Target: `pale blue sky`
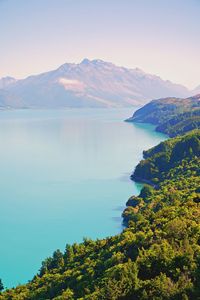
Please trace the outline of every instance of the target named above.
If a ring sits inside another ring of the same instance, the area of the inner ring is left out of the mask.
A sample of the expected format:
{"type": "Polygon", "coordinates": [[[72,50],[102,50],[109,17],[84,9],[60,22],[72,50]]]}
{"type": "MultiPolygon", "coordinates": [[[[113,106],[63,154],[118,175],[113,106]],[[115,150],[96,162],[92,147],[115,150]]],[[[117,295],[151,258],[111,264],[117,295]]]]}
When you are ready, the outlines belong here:
{"type": "Polygon", "coordinates": [[[139,67],[147,72],[159,75],[165,79],[169,79],[175,82],[180,83],[192,88],[200,84],[200,0],[0,0],[0,77],[10,75],[19,78],[53,69],[66,62],[79,62],[86,57],[90,59],[98,58],[131,68],[139,67]]]}

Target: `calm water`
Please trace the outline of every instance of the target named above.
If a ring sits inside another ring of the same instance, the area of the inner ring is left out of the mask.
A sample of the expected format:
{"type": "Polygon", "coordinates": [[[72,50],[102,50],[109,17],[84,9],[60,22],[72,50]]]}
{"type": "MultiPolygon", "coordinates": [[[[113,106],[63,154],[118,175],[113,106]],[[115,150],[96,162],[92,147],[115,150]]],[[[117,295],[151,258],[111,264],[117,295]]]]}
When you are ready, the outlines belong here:
{"type": "Polygon", "coordinates": [[[129,109],[115,110],[93,109],[91,110],[68,110],[46,111],[28,110],[0,112],[0,190],[1,194],[0,215],[0,234],[1,238],[0,257],[0,276],[5,286],[10,287],[19,283],[23,283],[32,278],[39,268],[43,259],[50,255],[58,248],[64,250],[66,243],[79,242],[83,237],[100,238],[120,232],[121,228],[121,214],[125,203],[129,196],[139,191],[140,187],[129,180],[130,173],[141,158],[143,149],[147,149],[164,139],[163,135],[153,131],[153,127],[145,125],[134,125],[122,121],[131,115],[133,110],[129,109]]]}

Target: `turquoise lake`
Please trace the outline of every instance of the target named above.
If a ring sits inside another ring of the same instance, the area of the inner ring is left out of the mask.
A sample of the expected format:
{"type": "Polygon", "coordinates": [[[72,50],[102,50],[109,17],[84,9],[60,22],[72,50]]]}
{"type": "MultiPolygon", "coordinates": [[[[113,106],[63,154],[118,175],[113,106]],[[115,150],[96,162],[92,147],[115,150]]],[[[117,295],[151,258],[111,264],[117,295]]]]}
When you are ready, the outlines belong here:
{"type": "Polygon", "coordinates": [[[133,194],[137,194],[142,187],[129,179],[131,172],[142,157],[142,151],[151,147],[164,140],[165,136],[154,131],[152,126],[127,123],[122,121],[133,114],[133,109],[83,109],[75,110],[34,110],[0,111],[0,190],[1,194],[0,223],[1,238],[0,257],[0,277],[7,288],[29,281],[39,269],[42,261],[57,249],[64,250],[66,243],[80,242],[83,237],[101,238],[118,233],[122,230],[121,221],[121,214],[128,198],[133,194]]]}

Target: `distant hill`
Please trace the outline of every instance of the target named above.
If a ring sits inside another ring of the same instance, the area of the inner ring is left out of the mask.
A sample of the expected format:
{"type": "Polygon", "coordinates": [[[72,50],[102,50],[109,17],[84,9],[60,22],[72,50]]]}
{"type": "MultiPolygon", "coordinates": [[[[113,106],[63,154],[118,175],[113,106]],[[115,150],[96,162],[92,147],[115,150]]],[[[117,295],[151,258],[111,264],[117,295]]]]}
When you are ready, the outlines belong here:
{"type": "Polygon", "coordinates": [[[119,67],[111,63],[100,60],[92,60],[84,59],[80,64],[66,63],[55,70],[26,78],[22,80],[16,80],[12,78],[0,79],[0,106],[16,108],[46,108],[79,107],[124,107],[136,105],[144,105],[149,99],[169,96],[186,97],[191,94],[184,86],[172,83],[173,82],[163,80],[158,76],[147,74],[139,69],[128,69],[123,67],[119,67]]]}
{"type": "Polygon", "coordinates": [[[154,100],[147,104],[143,107],[138,110],[126,121],[130,122],[134,122],[149,123],[156,125],[156,130],[167,134],[171,137],[182,134],[194,129],[200,128],[200,94],[195,96],[187,98],[166,98],[162,99],[154,100]]]}

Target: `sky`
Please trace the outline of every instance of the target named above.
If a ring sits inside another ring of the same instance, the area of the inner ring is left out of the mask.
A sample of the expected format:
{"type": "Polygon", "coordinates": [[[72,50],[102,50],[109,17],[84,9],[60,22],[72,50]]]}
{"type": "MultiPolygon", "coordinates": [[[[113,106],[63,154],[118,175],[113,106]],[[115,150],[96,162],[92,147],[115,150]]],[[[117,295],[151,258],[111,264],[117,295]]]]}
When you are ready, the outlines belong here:
{"type": "Polygon", "coordinates": [[[20,78],[54,69],[67,62],[73,62],[78,63],[85,58],[94,59],[100,59],[112,62],[118,65],[133,68],[137,67],[147,72],[186,86],[191,89],[200,84],[200,0],[0,0],[0,77],[9,76],[20,78]]]}

